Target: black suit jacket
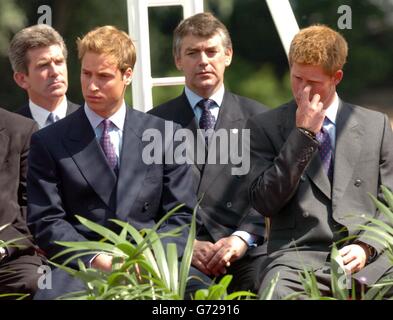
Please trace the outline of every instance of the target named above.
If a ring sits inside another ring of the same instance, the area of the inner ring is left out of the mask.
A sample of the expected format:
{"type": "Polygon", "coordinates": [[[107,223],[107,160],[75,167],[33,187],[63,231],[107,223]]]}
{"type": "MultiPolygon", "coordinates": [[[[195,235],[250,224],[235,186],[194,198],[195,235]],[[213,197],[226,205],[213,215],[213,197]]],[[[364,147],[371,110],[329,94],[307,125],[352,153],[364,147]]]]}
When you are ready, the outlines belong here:
{"type": "MultiPolygon", "coordinates": [[[[232,175],[233,164],[221,164],[216,157],[216,164],[195,164],[193,168],[196,184],[195,188],[199,199],[203,198],[200,203],[201,208],[200,217],[212,240],[217,241],[232,234],[235,230],[242,230],[258,236],[262,239],[264,234],[264,220],[251,206],[248,192],[249,182],[249,175],[232,175]]],[[[234,138],[241,140],[242,131],[245,127],[247,119],[265,111],[266,107],[255,101],[226,91],[223,100],[215,128],[216,133],[221,128],[228,136],[232,135],[239,136],[234,138]]],[[[199,125],[192,110],[184,91],[182,95],[152,109],[150,113],[179,124],[184,128],[191,130],[195,139],[198,134],[199,125]]],[[[199,238],[203,238],[204,234],[199,234],[199,238]]],[[[228,152],[235,152],[232,148],[228,152]]],[[[213,150],[206,150],[208,154],[213,150]]]]}
{"type": "MultiPolygon", "coordinates": [[[[164,123],[162,119],[127,108],[118,178],[110,168],[93,130],[84,112],[84,108],[79,108],[75,113],[33,134],[29,159],[28,186],[28,224],[38,244],[50,257],[65,249],[53,243],[56,241],[76,241],[97,240],[97,235],[88,230],[75,219],[74,215],[79,215],[114,230],[119,231],[107,219],[117,219],[128,222],[139,230],[143,228],[152,228],[159,218],[178,205],[184,203],[183,207],[164,223],[158,232],[164,232],[190,223],[193,209],[196,205],[196,198],[190,191],[194,182],[190,165],[162,164],[145,164],[142,158],[142,152],[147,143],[145,137],[146,129],[158,130],[164,136],[164,123]]],[[[179,238],[165,238],[164,243],[173,242],[177,244],[179,256],[183,253],[189,229],[185,228],[179,238]]],[[[166,151],[171,149],[163,148],[161,158],[163,164],[166,151]]],[[[85,257],[86,263],[91,257],[85,257]]]]}
{"type": "MultiPolygon", "coordinates": [[[[14,112],[23,116],[34,120],[30,110],[29,103],[27,103],[17,110],[14,112]]],[[[67,116],[77,110],[80,106],[71,102],[72,101],[67,100],[67,110],[66,114],[67,116]]]]}
{"type": "MultiPolygon", "coordinates": [[[[26,186],[27,158],[29,150],[31,134],[38,129],[37,124],[33,121],[0,108],[0,208],[0,226],[10,224],[7,228],[0,232],[0,240],[7,241],[23,238],[16,243],[25,246],[25,250],[34,247],[26,223],[26,186]]],[[[16,252],[15,248],[8,247],[10,255],[16,252]]]]}
{"type": "MultiPolygon", "coordinates": [[[[366,232],[360,232],[357,226],[365,223],[362,215],[383,219],[374,206],[368,194],[380,196],[380,185],[382,184],[393,190],[393,138],[390,121],[386,115],[340,101],[336,124],[336,142],[334,158],[334,177],[331,185],[322,167],[322,163],[318,152],[318,143],[296,128],[295,121],[297,105],[292,102],[249,120],[248,126],[252,129],[253,135],[251,141],[252,164],[258,177],[252,185],[251,194],[253,206],[262,214],[271,218],[271,229],[267,247],[268,253],[273,260],[269,267],[276,265],[287,265],[301,269],[307,265],[315,270],[321,268],[327,260],[333,243],[347,236],[359,235],[359,240],[375,247],[378,252],[382,252],[382,245],[368,238],[366,232]],[[340,232],[343,227],[346,232],[340,232]]],[[[385,258],[367,266],[360,272],[367,277],[367,284],[375,282],[389,267],[385,258]]]]}

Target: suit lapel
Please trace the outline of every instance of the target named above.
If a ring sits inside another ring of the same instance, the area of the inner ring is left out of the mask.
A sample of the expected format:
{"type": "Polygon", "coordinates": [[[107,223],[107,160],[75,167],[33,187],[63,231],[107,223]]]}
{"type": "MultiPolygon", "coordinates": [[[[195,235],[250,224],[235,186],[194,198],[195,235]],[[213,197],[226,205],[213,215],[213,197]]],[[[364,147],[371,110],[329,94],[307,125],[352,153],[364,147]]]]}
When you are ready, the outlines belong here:
{"type": "Polygon", "coordinates": [[[29,101],[28,103],[21,107],[17,112],[22,115],[29,118],[34,120],[34,119],[31,112],[29,104],[29,101]]]}
{"type": "Polygon", "coordinates": [[[8,153],[9,137],[6,133],[4,128],[0,122],[0,167],[2,166],[5,160],[7,153],[8,153]]]}
{"type": "Polygon", "coordinates": [[[352,176],[356,164],[359,159],[361,148],[361,144],[363,133],[362,127],[353,116],[351,107],[340,101],[340,104],[337,116],[336,129],[336,143],[334,165],[333,196],[333,205],[339,201],[343,195],[352,176]]]}
{"type": "Polygon", "coordinates": [[[115,211],[114,194],[116,190],[116,177],[113,171],[108,164],[105,156],[97,140],[91,125],[86,116],[83,108],[81,108],[73,114],[75,114],[73,121],[70,121],[69,134],[68,136],[64,138],[64,144],[80,171],[91,187],[108,207],[115,211]]]}
{"type": "MultiPolygon", "coordinates": [[[[194,113],[184,92],[179,98],[179,100],[176,106],[176,113],[173,120],[176,123],[180,124],[182,128],[190,130],[192,132],[194,140],[193,143],[193,151],[195,151],[194,158],[194,166],[199,170],[199,176],[202,172],[204,167],[204,163],[198,163],[197,158],[198,153],[200,149],[200,145],[198,148],[198,140],[203,143],[203,147],[205,147],[204,141],[205,141],[204,137],[200,131],[198,131],[199,125],[195,117],[194,113]]],[[[205,148],[204,152],[207,153],[207,149],[205,148]]],[[[203,160],[204,162],[204,158],[202,156],[203,160]]],[[[203,151],[200,152],[203,153],[203,151]]]]}
{"type": "Polygon", "coordinates": [[[143,121],[139,118],[137,113],[128,107],[127,108],[126,119],[124,124],[123,139],[120,162],[119,175],[117,189],[117,209],[116,213],[119,218],[126,221],[131,207],[140,192],[142,192],[141,187],[145,178],[149,166],[144,163],[142,158],[143,148],[142,138],[144,125],[143,121]]]}
{"type": "Polygon", "coordinates": [[[73,103],[68,100],[67,101],[67,107],[66,114],[67,116],[75,111],[79,109],[80,106],[73,103]]]}
{"type": "MultiPolygon", "coordinates": [[[[225,129],[228,139],[229,144],[229,136],[231,129],[240,129],[242,128],[241,124],[243,120],[242,114],[240,108],[233,100],[233,96],[226,91],[224,97],[223,102],[220,108],[219,114],[215,128],[215,132],[221,129],[225,129]]],[[[208,155],[208,161],[210,162],[214,161],[214,163],[205,165],[199,189],[198,194],[200,195],[206,191],[213,182],[226,166],[227,165],[220,165],[220,160],[221,162],[220,156],[219,143],[216,147],[216,151],[211,149],[215,147],[211,143],[209,147],[210,159],[208,155]],[[215,158],[210,157],[212,152],[215,154],[215,158]]],[[[228,154],[228,162],[230,159],[229,152],[228,154]]]]}
{"type": "MultiPolygon", "coordinates": [[[[318,151],[314,156],[305,172],[310,179],[325,195],[327,197],[331,200],[331,192],[332,194],[331,184],[327,176],[323,170],[322,163],[318,151]]],[[[288,109],[282,112],[282,117],[280,122],[283,124],[281,128],[282,135],[285,142],[294,128],[296,124],[296,113],[297,107],[296,103],[293,101],[288,105],[288,109]]]]}
{"type": "Polygon", "coordinates": [[[314,156],[310,163],[308,169],[307,167],[306,173],[313,182],[325,195],[328,199],[332,199],[331,198],[332,191],[331,184],[326,173],[324,172],[321,159],[318,152],[314,155],[314,156]]]}

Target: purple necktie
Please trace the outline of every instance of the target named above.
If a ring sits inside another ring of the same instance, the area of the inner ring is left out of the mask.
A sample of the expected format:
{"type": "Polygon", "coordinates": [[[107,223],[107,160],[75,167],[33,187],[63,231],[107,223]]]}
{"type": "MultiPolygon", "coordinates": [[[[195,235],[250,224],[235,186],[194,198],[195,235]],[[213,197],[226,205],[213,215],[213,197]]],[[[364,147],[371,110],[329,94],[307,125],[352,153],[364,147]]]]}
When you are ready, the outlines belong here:
{"type": "Polygon", "coordinates": [[[113,171],[116,167],[117,163],[117,158],[114,147],[110,140],[109,131],[112,125],[111,121],[107,119],[102,120],[103,127],[103,131],[100,140],[100,144],[106,156],[109,165],[113,171]]]}
{"type": "Polygon", "coordinates": [[[210,110],[211,107],[214,106],[215,102],[213,100],[209,99],[203,99],[199,101],[197,105],[202,109],[202,114],[199,121],[199,126],[200,128],[205,130],[205,140],[207,144],[208,140],[212,133],[212,130],[214,130],[216,120],[215,119],[210,110]]]}
{"type": "Polygon", "coordinates": [[[331,182],[332,182],[333,176],[333,166],[332,157],[333,153],[332,148],[330,137],[328,131],[324,128],[322,127],[320,131],[316,134],[316,138],[319,142],[320,143],[319,147],[318,147],[324,171],[327,175],[330,181],[331,182]]]}

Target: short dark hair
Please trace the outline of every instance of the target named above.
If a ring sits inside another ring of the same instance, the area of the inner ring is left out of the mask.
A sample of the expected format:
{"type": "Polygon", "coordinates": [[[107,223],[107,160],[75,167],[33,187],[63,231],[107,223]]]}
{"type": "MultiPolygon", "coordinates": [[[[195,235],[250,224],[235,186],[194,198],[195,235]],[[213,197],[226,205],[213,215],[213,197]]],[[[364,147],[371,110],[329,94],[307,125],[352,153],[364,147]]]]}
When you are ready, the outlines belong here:
{"type": "Polygon", "coordinates": [[[67,59],[67,49],[62,37],[55,29],[48,25],[40,24],[25,28],[15,34],[10,44],[9,57],[14,72],[20,72],[28,74],[28,67],[29,63],[27,53],[28,50],[36,48],[48,47],[54,45],[59,45],[62,50],[64,58],[67,59]]]}
{"type": "Polygon", "coordinates": [[[174,57],[178,57],[180,54],[181,45],[183,38],[190,34],[196,36],[203,38],[208,38],[218,34],[221,36],[223,45],[226,49],[232,49],[232,42],[228,31],[224,24],[212,14],[207,12],[205,13],[199,13],[188,18],[180,22],[174,31],[173,44],[173,53],[174,57]]]}

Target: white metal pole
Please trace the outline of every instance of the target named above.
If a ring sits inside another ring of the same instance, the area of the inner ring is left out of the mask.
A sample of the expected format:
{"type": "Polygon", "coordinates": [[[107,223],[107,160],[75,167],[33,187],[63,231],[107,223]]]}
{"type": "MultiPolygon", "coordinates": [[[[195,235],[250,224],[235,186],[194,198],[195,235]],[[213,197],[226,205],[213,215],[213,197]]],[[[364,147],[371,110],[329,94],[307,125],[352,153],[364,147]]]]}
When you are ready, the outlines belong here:
{"type": "Polygon", "coordinates": [[[129,33],[136,46],[137,63],[135,64],[132,86],[133,98],[133,108],[142,111],[146,111],[152,108],[153,105],[151,89],[151,75],[150,52],[149,30],[148,17],[147,2],[138,0],[127,0],[129,33]]]}
{"type": "Polygon", "coordinates": [[[286,53],[288,55],[291,42],[293,38],[299,30],[299,28],[290,3],[289,0],[266,0],[269,9],[283,45],[286,53]]]}

